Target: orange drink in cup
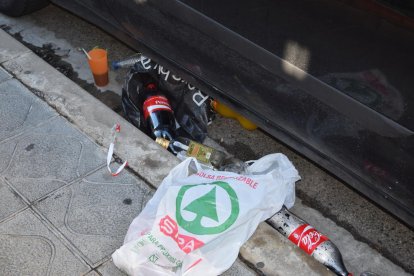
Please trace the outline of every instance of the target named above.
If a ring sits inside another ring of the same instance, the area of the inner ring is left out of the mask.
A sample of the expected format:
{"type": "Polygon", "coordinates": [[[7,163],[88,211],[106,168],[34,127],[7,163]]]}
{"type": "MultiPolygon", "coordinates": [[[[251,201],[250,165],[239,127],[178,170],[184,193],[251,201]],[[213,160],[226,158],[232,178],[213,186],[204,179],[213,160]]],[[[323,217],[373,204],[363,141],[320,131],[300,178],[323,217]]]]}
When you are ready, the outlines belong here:
{"type": "Polygon", "coordinates": [[[95,83],[98,86],[105,86],[107,85],[109,81],[108,76],[108,66],[107,51],[103,49],[97,48],[94,49],[88,52],[89,57],[88,58],[89,65],[91,70],[92,71],[95,83]]]}

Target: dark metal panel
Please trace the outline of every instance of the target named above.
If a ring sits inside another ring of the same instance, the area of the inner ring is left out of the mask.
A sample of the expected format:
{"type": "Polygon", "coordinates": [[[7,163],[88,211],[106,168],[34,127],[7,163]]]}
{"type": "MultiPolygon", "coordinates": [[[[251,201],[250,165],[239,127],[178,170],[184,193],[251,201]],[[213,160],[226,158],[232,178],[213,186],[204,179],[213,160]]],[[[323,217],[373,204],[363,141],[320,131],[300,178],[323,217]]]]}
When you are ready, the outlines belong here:
{"type": "MultiPolygon", "coordinates": [[[[78,9],[67,4],[71,1],[57,1],[112,33],[133,47],[145,50],[146,54],[156,58],[159,62],[176,71],[199,88],[213,96],[222,100],[254,120],[265,130],[307,156],[345,180],[352,186],[414,227],[414,193],[412,184],[414,179],[414,145],[412,128],[408,127],[409,117],[405,117],[404,126],[387,114],[383,114],[348,94],[340,91],[325,79],[318,78],[281,58],[273,52],[255,43],[179,1],[137,1],[127,0],[90,2],[96,13],[94,18],[82,8],[78,9]]],[[[247,5],[247,1],[241,1],[240,6],[247,5]]],[[[327,49],[324,45],[323,41],[319,41],[322,48],[327,49]]],[[[324,1],[310,1],[318,4],[324,1]]],[[[412,110],[407,108],[408,115],[412,110]]],[[[267,1],[258,1],[259,4],[267,1]]]]}

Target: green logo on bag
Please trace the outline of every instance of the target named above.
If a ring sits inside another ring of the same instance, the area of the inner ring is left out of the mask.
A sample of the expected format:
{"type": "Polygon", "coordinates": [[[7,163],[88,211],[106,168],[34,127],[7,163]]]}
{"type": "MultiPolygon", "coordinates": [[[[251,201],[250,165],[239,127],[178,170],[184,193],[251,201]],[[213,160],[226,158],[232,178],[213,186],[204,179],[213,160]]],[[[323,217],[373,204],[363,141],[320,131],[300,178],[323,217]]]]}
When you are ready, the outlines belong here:
{"type": "Polygon", "coordinates": [[[238,198],[236,193],[227,182],[216,181],[212,183],[204,184],[188,185],[184,186],[179,190],[176,201],[176,216],[178,224],[187,231],[194,234],[203,235],[209,235],[221,233],[228,229],[236,220],[239,214],[239,205],[238,198]],[[183,209],[182,202],[186,195],[192,194],[201,188],[205,190],[205,187],[209,187],[214,186],[208,192],[185,205],[183,209]],[[195,215],[194,220],[186,220],[182,214],[182,209],[195,215]],[[221,193],[226,195],[222,202],[217,203],[216,198],[218,187],[221,193]],[[204,217],[210,220],[210,224],[218,224],[213,226],[203,226],[202,221],[204,217]],[[222,218],[223,215],[219,216],[218,211],[222,213],[230,213],[224,215],[228,218],[222,218]],[[226,204],[230,204],[229,208],[227,208],[226,204]]]}

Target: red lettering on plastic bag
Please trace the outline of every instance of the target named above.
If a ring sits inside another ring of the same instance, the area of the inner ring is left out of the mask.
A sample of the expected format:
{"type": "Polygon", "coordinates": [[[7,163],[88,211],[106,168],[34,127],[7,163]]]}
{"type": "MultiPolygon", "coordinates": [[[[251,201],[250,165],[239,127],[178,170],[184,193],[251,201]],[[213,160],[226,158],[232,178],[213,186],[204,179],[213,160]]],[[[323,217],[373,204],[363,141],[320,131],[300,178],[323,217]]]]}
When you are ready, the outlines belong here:
{"type": "Polygon", "coordinates": [[[179,227],[178,229],[178,224],[171,218],[168,215],[166,216],[160,220],[159,227],[160,225],[160,231],[167,236],[171,237],[175,241],[182,251],[183,251],[187,254],[196,249],[204,245],[205,244],[201,241],[197,240],[196,238],[184,235],[178,233],[179,227]]]}
{"type": "Polygon", "coordinates": [[[288,238],[290,240],[304,250],[307,254],[311,255],[316,248],[317,247],[323,242],[328,240],[328,238],[320,233],[314,228],[311,226],[307,224],[303,224],[290,234],[288,238]]]}

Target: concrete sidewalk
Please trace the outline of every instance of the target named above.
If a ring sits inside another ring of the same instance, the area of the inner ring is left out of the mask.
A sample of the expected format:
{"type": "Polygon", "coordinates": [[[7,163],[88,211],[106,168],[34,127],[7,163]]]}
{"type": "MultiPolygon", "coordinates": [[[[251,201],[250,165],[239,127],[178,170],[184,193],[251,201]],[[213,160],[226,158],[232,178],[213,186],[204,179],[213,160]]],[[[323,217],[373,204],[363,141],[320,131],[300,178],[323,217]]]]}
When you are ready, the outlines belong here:
{"type": "MultiPolygon", "coordinates": [[[[0,175],[0,275],[81,275],[86,274],[121,275],[109,260],[111,253],[121,245],[129,224],[153,193],[153,189],[141,179],[126,171],[117,177],[110,176],[104,164],[106,155],[102,147],[95,143],[31,92],[17,80],[0,68],[0,104],[2,127],[0,131],[0,175]]],[[[227,274],[254,275],[242,263],[238,262],[227,274]]]]}
{"type": "MultiPolygon", "coordinates": [[[[7,34],[0,30],[0,80],[0,119],[4,126],[0,130],[0,249],[0,275],[122,275],[111,262],[110,256],[114,250],[120,247],[129,224],[142,208],[170,169],[178,164],[178,160],[122,118],[65,77],[7,34]],[[110,176],[105,167],[105,149],[109,143],[111,126],[117,122],[121,123],[122,129],[116,149],[117,156],[124,160],[128,160],[131,171],[124,171],[117,177],[110,176]]],[[[329,271],[290,243],[267,224],[262,223],[252,238],[241,248],[241,257],[225,275],[253,275],[262,273],[268,275],[329,275],[329,271]],[[250,270],[246,263],[255,268],[250,270]]],[[[336,226],[317,212],[298,203],[293,211],[304,217],[333,239],[341,250],[348,268],[354,272],[369,270],[385,275],[407,275],[404,271],[366,245],[355,240],[346,230],[336,226]]]]}
{"type": "MultiPolygon", "coordinates": [[[[0,119],[3,124],[0,130],[0,199],[0,275],[123,275],[113,265],[109,259],[112,252],[120,246],[129,224],[153,193],[153,189],[141,179],[126,170],[118,177],[111,177],[104,164],[106,157],[104,149],[92,140],[36,96],[17,80],[0,67],[0,119]]],[[[243,263],[237,262],[226,275],[254,275],[243,263]]],[[[1,46],[4,51],[3,36],[1,46]]],[[[3,62],[5,57],[3,52],[1,57],[3,62]]]]}

